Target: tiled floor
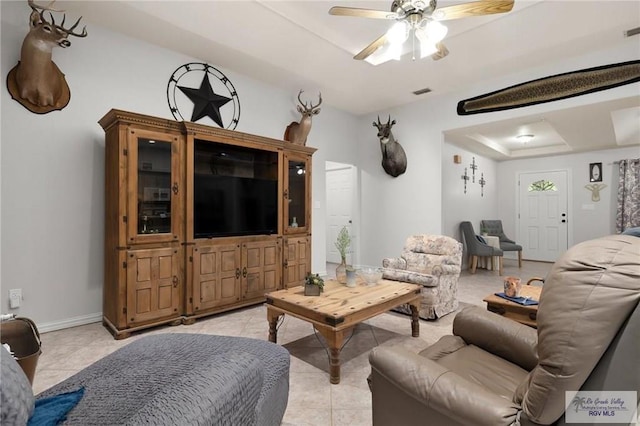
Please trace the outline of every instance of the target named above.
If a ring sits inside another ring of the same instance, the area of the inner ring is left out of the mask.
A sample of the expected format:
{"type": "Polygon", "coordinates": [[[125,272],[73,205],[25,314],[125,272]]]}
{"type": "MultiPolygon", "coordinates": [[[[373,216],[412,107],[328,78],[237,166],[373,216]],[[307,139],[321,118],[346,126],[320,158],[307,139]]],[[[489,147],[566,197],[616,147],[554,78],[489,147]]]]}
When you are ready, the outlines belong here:
{"type": "MultiPolygon", "coordinates": [[[[449,333],[454,315],[448,315],[436,321],[420,321],[420,338],[412,338],[409,316],[393,313],[386,313],[357,326],[352,337],[341,352],[342,372],[341,384],[333,385],[329,383],[327,354],[319,337],[308,323],[287,316],[278,331],[278,341],[291,352],[290,389],[288,405],[282,425],[316,425],[331,426],[346,425],[371,425],[371,396],[365,380],[369,373],[368,354],[375,345],[400,345],[417,352],[449,333]]],[[[106,355],[140,337],[148,334],[180,332],[228,335],[267,339],[268,327],[264,306],[256,306],[199,320],[192,325],[158,327],[121,341],[114,340],[109,332],[99,323],[42,334],[42,350],[35,377],[34,392],[38,393],[61,381],[106,355]]],[[[462,307],[471,304],[483,306],[482,298],[492,292],[501,291],[502,281],[496,272],[479,269],[474,276],[463,270],[459,284],[459,299],[462,307]]],[[[515,260],[505,260],[504,275],[520,276],[524,281],[533,276],[545,276],[552,264],[526,261],[520,270],[515,260]]]]}

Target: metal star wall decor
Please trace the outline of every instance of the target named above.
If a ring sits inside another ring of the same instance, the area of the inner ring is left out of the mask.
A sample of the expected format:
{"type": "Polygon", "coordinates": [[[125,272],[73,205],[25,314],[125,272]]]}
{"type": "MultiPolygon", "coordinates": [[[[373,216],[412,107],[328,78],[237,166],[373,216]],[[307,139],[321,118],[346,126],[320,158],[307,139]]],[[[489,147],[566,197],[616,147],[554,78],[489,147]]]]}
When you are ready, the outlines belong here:
{"type": "Polygon", "coordinates": [[[167,88],[167,98],[171,112],[176,120],[185,120],[180,111],[186,111],[191,108],[191,121],[195,122],[202,119],[207,118],[222,128],[235,129],[238,123],[240,114],[240,107],[238,95],[233,85],[225,75],[214,67],[204,63],[189,63],[178,67],[171,76],[167,88]]]}
{"type": "Polygon", "coordinates": [[[210,117],[215,122],[221,127],[224,127],[220,113],[220,108],[231,100],[230,98],[215,94],[212,88],[207,74],[204,74],[202,82],[198,89],[180,86],[177,86],[194,104],[191,120],[193,123],[206,116],[210,117]]]}
{"type": "Polygon", "coordinates": [[[467,191],[467,182],[470,178],[467,173],[467,168],[465,167],[464,173],[465,174],[460,177],[463,179],[464,183],[464,192],[466,195],[467,191]]]}

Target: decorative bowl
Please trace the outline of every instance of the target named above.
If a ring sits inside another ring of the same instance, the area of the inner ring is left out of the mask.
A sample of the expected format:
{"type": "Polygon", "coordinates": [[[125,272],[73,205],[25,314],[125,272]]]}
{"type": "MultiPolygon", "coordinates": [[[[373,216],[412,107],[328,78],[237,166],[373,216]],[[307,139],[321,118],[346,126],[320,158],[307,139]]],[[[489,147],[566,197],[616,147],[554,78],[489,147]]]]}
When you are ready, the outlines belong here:
{"type": "Polygon", "coordinates": [[[382,278],[383,273],[382,268],[376,267],[366,266],[362,266],[358,269],[358,273],[363,280],[370,286],[376,285],[382,278]]]}

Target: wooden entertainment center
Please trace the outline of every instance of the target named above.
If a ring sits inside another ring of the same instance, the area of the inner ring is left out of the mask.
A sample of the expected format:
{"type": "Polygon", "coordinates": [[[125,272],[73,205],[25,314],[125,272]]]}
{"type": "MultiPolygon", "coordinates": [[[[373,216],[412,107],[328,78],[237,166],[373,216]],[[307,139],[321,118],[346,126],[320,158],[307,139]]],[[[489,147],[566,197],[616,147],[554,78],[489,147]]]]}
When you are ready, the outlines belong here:
{"type": "Polygon", "coordinates": [[[103,304],[103,323],[117,339],[129,337],[132,332],[163,324],[193,323],[197,318],[241,307],[264,302],[266,292],[300,286],[311,269],[311,158],[316,149],[279,140],[187,122],[180,122],[112,109],[99,122],[106,134],[105,145],[105,262],[103,304]]]}

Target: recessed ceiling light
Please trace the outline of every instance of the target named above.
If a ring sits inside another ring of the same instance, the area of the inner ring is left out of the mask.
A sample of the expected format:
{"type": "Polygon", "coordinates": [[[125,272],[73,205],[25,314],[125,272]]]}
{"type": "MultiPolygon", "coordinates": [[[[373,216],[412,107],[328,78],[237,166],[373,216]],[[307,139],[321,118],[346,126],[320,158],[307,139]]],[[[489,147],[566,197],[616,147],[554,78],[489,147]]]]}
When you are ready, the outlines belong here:
{"type": "Polygon", "coordinates": [[[534,137],[534,135],[532,134],[521,134],[516,137],[518,141],[523,142],[521,143],[525,144],[531,141],[534,137]]]}

